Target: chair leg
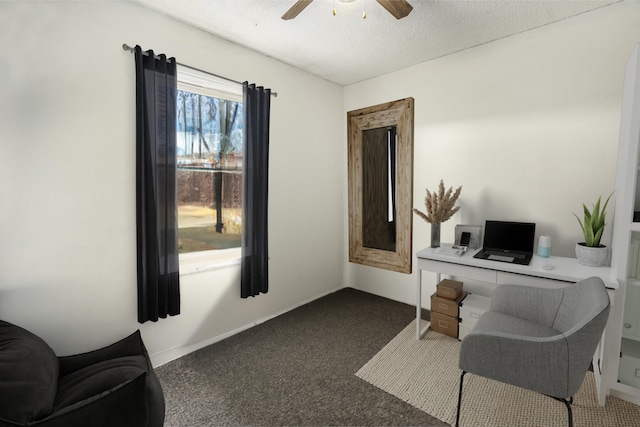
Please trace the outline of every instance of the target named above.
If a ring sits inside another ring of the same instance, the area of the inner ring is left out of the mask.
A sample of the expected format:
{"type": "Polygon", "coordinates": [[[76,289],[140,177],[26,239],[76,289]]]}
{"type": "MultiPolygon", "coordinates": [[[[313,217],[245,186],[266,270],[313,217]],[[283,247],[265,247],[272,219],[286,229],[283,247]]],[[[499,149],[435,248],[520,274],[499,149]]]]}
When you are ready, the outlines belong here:
{"type": "Polygon", "coordinates": [[[573,421],[571,403],[573,402],[573,398],[569,399],[571,400],[563,399],[562,400],[566,407],[568,412],[568,425],[569,427],[573,427],[573,421]]]}
{"type": "Polygon", "coordinates": [[[464,377],[467,372],[466,371],[462,371],[460,378],[459,393],[457,409],[456,422],[456,427],[459,427],[460,410],[461,406],[461,401],[463,385],[463,381],[464,377]]]}
{"type": "Polygon", "coordinates": [[[573,420],[571,404],[573,403],[573,397],[567,400],[568,399],[553,397],[556,400],[560,401],[564,403],[567,409],[568,413],[568,425],[569,427],[573,427],[573,420]]]}
{"type": "MultiPolygon", "coordinates": [[[[456,417],[456,422],[455,426],[459,427],[459,423],[461,404],[462,393],[463,387],[463,383],[464,377],[467,372],[463,370],[460,377],[459,392],[456,417]]],[[[560,401],[564,403],[567,409],[568,413],[568,427],[573,427],[573,420],[571,404],[573,403],[573,397],[568,399],[560,398],[549,396],[556,400],[560,401]]]]}

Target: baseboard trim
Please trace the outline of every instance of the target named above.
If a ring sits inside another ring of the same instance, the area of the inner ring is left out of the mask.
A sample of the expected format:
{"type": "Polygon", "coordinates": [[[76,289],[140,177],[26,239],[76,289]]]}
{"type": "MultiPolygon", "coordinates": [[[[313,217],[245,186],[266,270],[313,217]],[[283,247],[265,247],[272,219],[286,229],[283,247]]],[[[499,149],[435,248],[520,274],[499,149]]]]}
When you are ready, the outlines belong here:
{"type": "Polygon", "coordinates": [[[316,300],[345,288],[344,286],[327,291],[311,298],[302,301],[268,316],[259,319],[249,324],[244,325],[240,327],[225,333],[194,344],[182,346],[178,346],[149,355],[154,369],[172,361],[230,337],[288,312],[316,300]]]}
{"type": "Polygon", "coordinates": [[[636,395],[634,395],[617,390],[613,389],[610,390],[610,395],[621,399],[634,404],[639,405],[640,405],[640,397],[636,395]]]}

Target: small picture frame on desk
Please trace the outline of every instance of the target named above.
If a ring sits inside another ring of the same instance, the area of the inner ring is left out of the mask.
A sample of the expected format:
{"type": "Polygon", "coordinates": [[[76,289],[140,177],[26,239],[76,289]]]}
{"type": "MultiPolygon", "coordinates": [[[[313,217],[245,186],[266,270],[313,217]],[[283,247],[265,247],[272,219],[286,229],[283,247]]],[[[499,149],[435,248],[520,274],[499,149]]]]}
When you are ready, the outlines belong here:
{"type": "Polygon", "coordinates": [[[478,225],[456,225],[455,230],[455,245],[467,246],[471,249],[478,249],[481,245],[481,240],[482,226],[478,225]],[[468,244],[466,244],[468,237],[468,244]]]}

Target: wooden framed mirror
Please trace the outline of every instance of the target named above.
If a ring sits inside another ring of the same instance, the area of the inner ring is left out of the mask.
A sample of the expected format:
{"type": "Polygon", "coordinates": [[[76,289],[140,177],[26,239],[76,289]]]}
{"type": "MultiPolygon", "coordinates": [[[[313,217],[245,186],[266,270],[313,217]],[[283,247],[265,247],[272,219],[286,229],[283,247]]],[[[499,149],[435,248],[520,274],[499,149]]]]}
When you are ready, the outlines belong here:
{"type": "Polygon", "coordinates": [[[349,261],[365,265],[406,273],[412,273],[412,215],[413,169],[414,98],[403,99],[348,112],[348,199],[349,221],[349,261]]]}

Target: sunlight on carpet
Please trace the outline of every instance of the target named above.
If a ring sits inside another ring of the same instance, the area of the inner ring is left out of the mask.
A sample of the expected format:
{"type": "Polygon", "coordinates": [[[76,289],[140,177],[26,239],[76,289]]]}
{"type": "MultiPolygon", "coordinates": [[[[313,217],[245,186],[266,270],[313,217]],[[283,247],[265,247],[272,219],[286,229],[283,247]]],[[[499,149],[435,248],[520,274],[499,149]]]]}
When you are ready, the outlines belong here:
{"type": "MultiPolygon", "coordinates": [[[[458,367],[458,358],[460,343],[457,339],[434,332],[430,330],[419,341],[415,339],[415,321],[410,324],[356,373],[358,377],[449,424],[455,423],[460,371],[458,367]]],[[[469,373],[465,378],[460,424],[465,427],[506,426],[544,426],[567,425],[567,412],[564,404],[537,393],[480,377],[469,373]]],[[[581,388],[573,399],[574,426],[640,426],[640,407],[620,399],[608,396],[605,407],[598,406],[594,376],[589,372],[581,388]]]]}

